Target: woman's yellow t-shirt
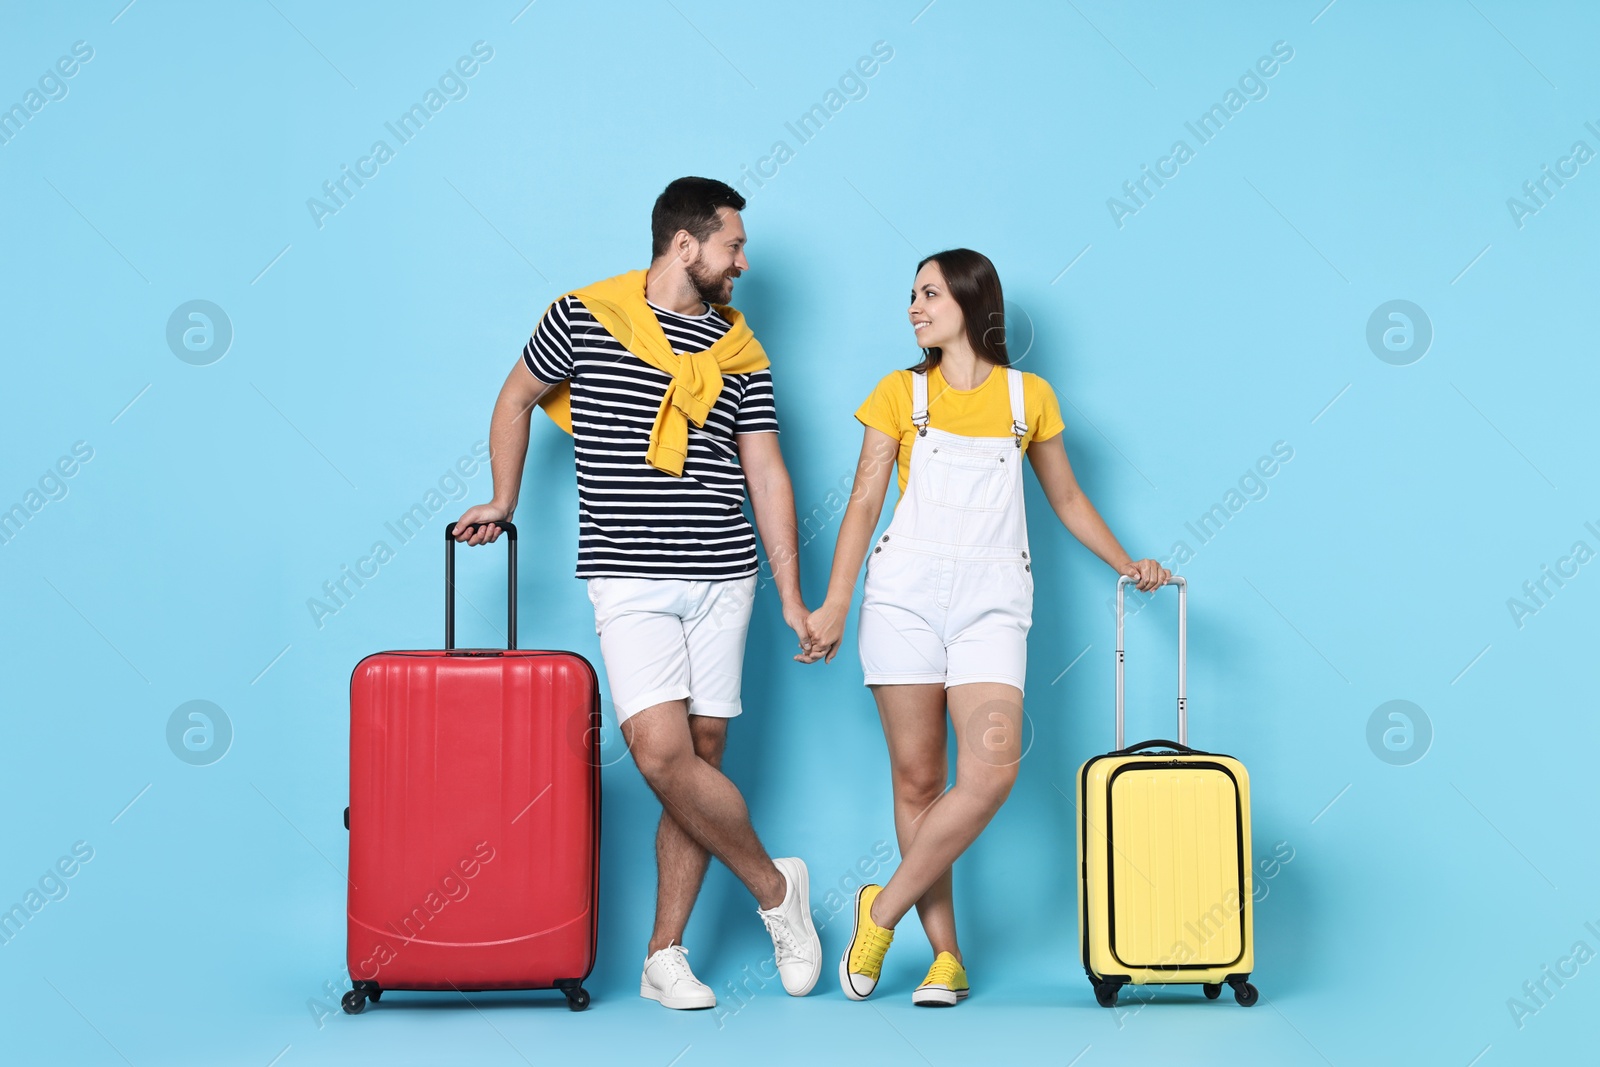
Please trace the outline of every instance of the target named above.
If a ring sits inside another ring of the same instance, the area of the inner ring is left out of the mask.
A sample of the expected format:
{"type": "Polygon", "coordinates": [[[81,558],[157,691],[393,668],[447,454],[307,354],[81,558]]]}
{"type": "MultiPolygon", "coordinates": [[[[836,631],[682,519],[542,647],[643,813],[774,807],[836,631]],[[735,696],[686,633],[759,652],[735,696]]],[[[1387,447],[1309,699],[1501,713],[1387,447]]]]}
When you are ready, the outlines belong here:
{"type": "MultiPolygon", "coordinates": [[[[937,366],[928,372],[929,426],[961,436],[986,437],[1011,436],[1012,421],[1006,369],[995,364],[983,382],[973,390],[956,390],[947,384],[937,366]]],[[[899,369],[884,377],[854,415],[862,424],[899,439],[898,486],[903,496],[909,474],[911,450],[917,432],[912,420],[912,371],[899,369]]],[[[1035,440],[1048,440],[1065,430],[1057,398],[1049,384],[1037,375],[1023,371],[1024,412],[1028,428],[1021,444],[1024,450],[1035,440]]]]}

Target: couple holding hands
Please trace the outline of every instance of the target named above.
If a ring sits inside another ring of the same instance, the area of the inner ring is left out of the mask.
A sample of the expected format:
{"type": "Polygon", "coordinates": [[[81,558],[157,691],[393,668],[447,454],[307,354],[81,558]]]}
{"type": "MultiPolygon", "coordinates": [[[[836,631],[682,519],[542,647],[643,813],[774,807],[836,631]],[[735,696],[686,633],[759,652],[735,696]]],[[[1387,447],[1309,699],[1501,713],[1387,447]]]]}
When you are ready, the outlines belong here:
{"type": "Polygon", "coordinates": [[[740,714],[743,655],[756,583],[758,531],[787,623],[799,638],[798,662],[831,661],[839,647],[862,562],[868,567],[859,621],[860,658],[887,740],[901,863],[885,884],[860,888],[838,974],[845,995],[858,1001],[873,993],[898,921],[915,906],[935,957],[913,1003],[954,1006],[970,991],[956,933],[950,868],[997,812],[1014,783],[1022,751],[1022,699],[1034,584],[1024,511],[1022,460],[1026,455],[1056,516],[1080,542],[1146,591],[1171,577],[1154,559],[1131,560],[1075,481],[1060,435],[1064,424],[1051,386],[1008,365],[1001,284],[989,259],[960,248],[929,256],[917,265],[907,314],[922,361],[884,377],[855,414],[866,429],[853,489],[840,527],[825,601],[812,613],[800,598],[795,501],[778,443],[772,376],[766,354],[730,301],[735,279],[748,269],[742,195],[720,181],[687,176],[669,184],[653,207],[651,266],[574,290],[548,307],[499,393],[490,428],[494,499],[461,515],[456,539],[474,545],[495,540],[516,509],[534,404],[574,436],[579,505],[578,578],[586,579],[615,713],[635,764],[663,806],[656,839],[657,910],[641,979],[641,995],[670,1008],[713,1008],[716,994],[692,973],[681,939],[711,856],[721,859],[755,896],[785,991],[804,997],[822,973],[821,945],[811,917],[807,866],[797,857],[770,858],[754,830],[740,790],[720,771],[729,720],[740,714]],[[892,471],[901,494],[886,532],[873,541],[892,471]],[[948,786],[947,714],[958,744],[955,783],[948,786]],[[755,530],[742,510],[748,492],[755,530]]]}

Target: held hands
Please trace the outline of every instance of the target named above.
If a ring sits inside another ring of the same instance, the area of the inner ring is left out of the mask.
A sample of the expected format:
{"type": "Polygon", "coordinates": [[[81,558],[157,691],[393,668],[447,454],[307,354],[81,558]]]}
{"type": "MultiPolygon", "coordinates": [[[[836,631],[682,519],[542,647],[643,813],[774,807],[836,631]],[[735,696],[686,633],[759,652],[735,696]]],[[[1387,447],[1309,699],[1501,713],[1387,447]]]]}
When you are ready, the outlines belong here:
{"type": "Polygon", "coordinates": [[[809,612],[799,600],[783,606],[784,621],[795,633],[798,639],[800,652],[792,657],[797,662],[809,664],[825,658],[830,661],[837,650],[838,641],[843,628],[843,616],[840,612],[836,625],[830,622],[832,616],[826,603],[816,612],[809,612]]]}
{"type": "Polygon", "coordinates": [[[814,653],[814,645],[811,639],[808,627],[811,614],[801,601],[783,604],[783,615],[785,623],[794,631],[798,639],[800,652],[792,657],[795,661],[803,663],[813,663],[817,657],[814,653]]]}
{"type": "Polygon", "coordinates": [[[457,521],[454,539],[459,543],[475,546],[496,541],[504,530],[496,522],[510,519],[514,508],[493,501],[486,504],[477,505],[467,509],[457,521]],[[477,529],[468,530],[468,526],[478,525],[477,529]]]}
{"type": "Polygon", "coordinates": [[[1136,561],[1131,561],[1120,569],[1121,573],[1135,580],[1135,585],[1138,590],[1148,592],[1167,582],[1171,577],[1171,571],[1159,564],[1156,560],[1148,558],[1136,561]]]}
{"type": "Polygon", "coordinates": [[[837,653],[842,638],[849,603],[842,605],[830,600],[809,615],[806,621],[806,634],[802,638],[802,649],[807,650],[807,655],[794,657],[799,661],[810,663],[821,659],[829,663],[837,653]]]}

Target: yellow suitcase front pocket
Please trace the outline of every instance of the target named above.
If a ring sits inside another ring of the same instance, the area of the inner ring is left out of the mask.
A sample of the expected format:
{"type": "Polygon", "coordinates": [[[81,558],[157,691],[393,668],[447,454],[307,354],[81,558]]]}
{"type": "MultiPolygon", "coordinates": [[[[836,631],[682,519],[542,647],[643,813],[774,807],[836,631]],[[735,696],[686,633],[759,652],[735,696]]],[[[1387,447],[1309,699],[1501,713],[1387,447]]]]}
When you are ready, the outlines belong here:
{"type": "Polygon", "coordinates": [[[1221,765],[1185,765],[1178,761],[1155,763],[1132,763],[1112,773],[1105,827],[1110,847],[1110,949],[1115,959],[1128,968],[1223,967],[1237,962],[1244,953],[1244,877],[1240,829],[1239,792],[1233,777],[1221,765]]]}

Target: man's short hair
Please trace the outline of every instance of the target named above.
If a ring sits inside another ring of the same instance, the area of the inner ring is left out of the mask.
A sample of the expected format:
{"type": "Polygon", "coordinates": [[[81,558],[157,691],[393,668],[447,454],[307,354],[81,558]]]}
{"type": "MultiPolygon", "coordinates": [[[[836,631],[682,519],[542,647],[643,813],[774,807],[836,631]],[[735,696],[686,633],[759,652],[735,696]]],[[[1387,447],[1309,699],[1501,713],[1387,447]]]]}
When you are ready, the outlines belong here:
{"type": "Polygon", "coordinates": [[[692,176],[679,178],[668,185],[655,202],[651,218],[652,244],[652,260],[667,251],[674,236],[681,230],[689,232],[697,241],[703,242],[722,227],[717,209],[726,206],[738,211],[745,207],[746,199],[730,186],[718,180],[692,176]]]}

